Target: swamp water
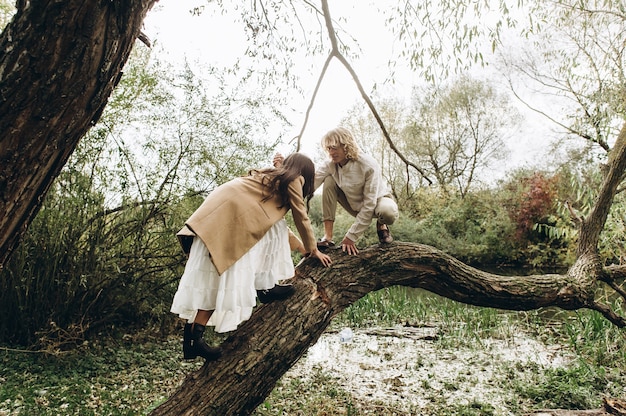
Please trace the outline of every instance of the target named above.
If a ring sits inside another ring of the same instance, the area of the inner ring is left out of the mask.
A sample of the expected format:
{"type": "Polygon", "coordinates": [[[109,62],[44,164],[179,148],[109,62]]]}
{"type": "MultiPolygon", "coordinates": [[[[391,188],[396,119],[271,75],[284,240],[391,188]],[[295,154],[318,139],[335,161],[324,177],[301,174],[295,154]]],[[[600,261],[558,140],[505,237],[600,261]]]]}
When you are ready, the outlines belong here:
{"type": "Polygon", "coordinates": [[[489,338],[481,340],[479,347],[446,347],[437,341],[439,330],[435,327],[400,327],[353,329],[351,339],[347,342],[340,339],[340,332],[326,332],[309,350],[290,371],[285,374],[284,379],[297,378],[303,381],[319,372],[333,379],[359,403],[366,402],[392,404],[397,408],[418,409],[435,404],[440,406],[479,403],[489,404],[497,415],[515,414],[512,409],[518,399],[508,390],[502,387],[513,377],[521,379],[530,372],[567,365],[571,358],[563,355],[559,346],[548,346],[521,333],[503,340],[489,338]]]}

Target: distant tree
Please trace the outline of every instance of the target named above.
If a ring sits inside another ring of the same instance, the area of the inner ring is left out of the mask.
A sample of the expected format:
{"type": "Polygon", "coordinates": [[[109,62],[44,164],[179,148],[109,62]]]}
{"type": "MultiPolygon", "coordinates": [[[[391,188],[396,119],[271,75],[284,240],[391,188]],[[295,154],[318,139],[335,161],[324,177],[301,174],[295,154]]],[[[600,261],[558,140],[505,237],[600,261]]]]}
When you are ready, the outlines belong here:
{"type": "Polygon", "coordinates": [[[413,109],[402,134],[402,140],[407,156],[426,171],[428,175],[434,177],[441,189],[445,192],[452,188],[463,198],[478,179],[478,174],[487,170],[506,155],[505,139],[511,136],[517,115],[505,96],[487,83],[465,76],[448,86],[440,89],[434,88],[426,91],[419,89],[415,91],[413,109]]]}
{"type": "MultiPolygon", "coordinates": [[[[489,170],[508,154],[506,144],[519,120],[519,115],[504,93],[500,93],[485,81],[464,76],[445,87],[415,88],[412,104],[406,104],[396,99],[376,99],[379,114],[398,147],[409,160],[422,168],[427,176],[434,178],[443,192],[453,192],[463,198],[474,184],[480,181],[479,175],[489,176],[489,170]]],[[[410,194],[410,189],[424,184],[422,176],[414,177],[407,172],[406,166],[389,148],[372,113],[357,104],[343,122],[353,130],[366,150],[378,158],[397,196],[405,188],[410,194]]]]}

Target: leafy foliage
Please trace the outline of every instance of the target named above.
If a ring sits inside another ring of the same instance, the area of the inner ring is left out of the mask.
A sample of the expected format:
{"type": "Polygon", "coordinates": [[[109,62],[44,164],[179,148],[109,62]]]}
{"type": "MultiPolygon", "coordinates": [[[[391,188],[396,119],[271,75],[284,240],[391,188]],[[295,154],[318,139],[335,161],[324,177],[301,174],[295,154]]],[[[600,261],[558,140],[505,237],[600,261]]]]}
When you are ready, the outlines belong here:
{"type": "Polygon", "coordinates": [[[621,1],[606,1],[591,3],[569,0],[559,0],[551,2],[528,2],[528,20],[519,26],[524,40],[519,47],[501,51],[500,58],[502,68],[514,93],[526,105],[568,135],[571,142],[593,145],[585,150],[596,153],[608,153],[624,121],[625,112],[624,99],[626,88],[623,75],[626,63],[623,58],[623,46],[626,33],[626,15],[621,1]],[[533,93],[535,89],[540,92],[540,99],[533,93]]]}
{"type": "MultiPolygon", "coordinates": [[[[154,321],[166,325],[170,301],[181,273],[184,259],[175,236],[189,214],[200,204],[203,194],[232,177],[240,175],[270,159],[271,142],[262,138],[268,126],[264,112],[273,108],[271,104],[262,104],[260,96],[240,95],[235,91],[217,91],[213,96],[202,80],[187,67],[177,78],[171,68],[165,70],[156,63],[148,66],[149,56],[136,55],[131,63],[100,123],[85,137],[47,196],[40,212],[31,225],[23,242],[2,272],[0,300],[2,313],[15,319],[0,321],[0,341],[28,345],[38,341],[39,348],[53,350],[82,343],[87,335],[113,325],[133,325],[154,321]],[[232,111],[237,101],[247,101],[246,110],[232,111]]],[[[209,70],[215,84],[220,84],[220,73],[209,70]]]]}
{"type": "MultiPolygon", "coordinates": [[[[512,241],[506,237],[511,234],[513,225],[496,193],[486,190],[469,194],[464,198],[456,198],[436,193],[438,200],[436,204],[430,206],[417,226],[415,241],[434,246],[470,264],[480,264],[484,266],[510,264],[513,251],[512,241]]],[[[425,191],[419,195],[429,194],[425,191]]]]}
{"type": "Polygon", "coordinates": [[[0,1],[0,30],[4,29],[4,28],[8,23],[14,14],[15,10],[14,4],[8,2],[3,0],[4,1],[0,1]]]}
{"type": "Polygon", "coordinates": [[[520,187],[512,192],[515,197],[509,201],[508,206],[511,217],[516,225],[515,236],[518,242],[526,240],[531,236],[532,231],[541,229],[535,225],[543,221],[549,221],[548,216],[554,210],[556,194],[555,183],[558,179],[554,177],[550,178],[539,172],[535,172],[530,177],[522,177],[519,182],[510,182],[509,187],[520,187]]]}
{"type": "Polygon", "coordinates": [[[426,79],[435,83],[447,78],[451,75],[464,72],[476,64],[484,65],[487,51],[494,51],[501,41],[500,37],[504,29],[516,26],[517,20],[512,12],[510,2],[497,1],[466,2],[462,0],[449,0],[444,2],[403,2],[386,12],[388,26],[392,28],[402,45],[401,52],[403,58],[426,79]],[[497,10],[499,18],[492,18],[497,10]]]}
{"type": "Polygon", "coordinates": [[[564,187],[563,176],[540,171],[526,171],[522,169],[511,174],[509,178],[503,183],[503,203],[514,225],[514,232],[511,236],[519,255],[518,263],[527,263],[530,267],[557,270],[567,267],[574,260],[574,244],[577,230],[569,219],[569,214],[563,208],[563,202],[569,199],[562,193],[568,192],[564,187]]]}

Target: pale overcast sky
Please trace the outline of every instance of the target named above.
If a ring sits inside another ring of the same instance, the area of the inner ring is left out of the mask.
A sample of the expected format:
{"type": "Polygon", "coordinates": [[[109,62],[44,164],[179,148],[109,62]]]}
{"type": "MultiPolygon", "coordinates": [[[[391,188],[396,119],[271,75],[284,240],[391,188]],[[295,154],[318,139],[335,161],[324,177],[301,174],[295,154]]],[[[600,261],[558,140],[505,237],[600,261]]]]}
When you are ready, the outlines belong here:
{"type": "MultiPolygon", "coordinates": [[[[210,62],[228,63],[243,55],[245,48],[241,24],[233,23],[233,16],[212,16],[208,12],[199,17],[190,15],[191,7],[206,4],[206,0],[160,0],[146,18],[144,31],[156,44],[155,50],[176,59],[185,55],[190,61],[206,59],[210,62]]],[[[351,63],[368,93],[375,83],[382,84],[389,72],[387,64],[392,57],[393,38],[384,25],[384,18],[378,14],[369,12],[372,8],[365,7],[364,2],[357,0],[330,2],[331,14],[335,20],[343,16],[355,24],[342,23],[343,27],[358,40],[363,51],[359,60],[351,63]]],[[[340,121],[355,104],[365,105],[360,96],[356,86],[347,71],[338,61],[333,61],[319,92],[302,139],[302,151],[314,157],[321,136],[327,131],[337,126],[340,121]]],[[[528,122],[521,126],[519,132],[507,145],[511,154],[511,161],[503,169],[536,163],[545,158],[545,145],[551,133],[543,121],[534,114],[521,107],[522,114],[528,122]]],[[[292,119],[294,126],[293,131],[286,134],[289,138],[299,134],[309,101],[325,58],[322,54],[316,61],[302,67],[303,86],[308,94],[301,100],[301,112],[292,119]]],[[[421,81],[419,77],[409,71],[399,71],[403,78],[396,80],[394,93],[407,100],[412,87],[421,81]]]]}

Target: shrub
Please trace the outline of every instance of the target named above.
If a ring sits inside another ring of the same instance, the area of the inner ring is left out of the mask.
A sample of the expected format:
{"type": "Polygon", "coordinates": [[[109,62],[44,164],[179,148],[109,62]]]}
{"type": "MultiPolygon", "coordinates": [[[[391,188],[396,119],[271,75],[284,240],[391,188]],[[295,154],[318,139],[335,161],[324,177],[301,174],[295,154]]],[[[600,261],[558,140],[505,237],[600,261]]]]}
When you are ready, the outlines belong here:
{"type": "Polygon", "coordinates": [[[75,173],[71,175],[64,173],[49,193],[40,211],[29,228],[24,239],[2,272],[0,302],[3,315],[12,318],[0,320],[0,341],[27,345],[37,341],[47,344],[39,347],[51,347],[82,342],[87,333],[108,325],[135,322],[162,314],[164,293],[171,290],[172,281],[181,273],[182,255],[173,236],[177,226],[166,202],[149,204],[125,203],[117,209],[106,209],[103,195],[91,191],[89,178],[75,173]]]}
{"type": "Polygon", "coordinates": [[[513,248],[507,236],[511,235],[512,224],[504,208],[492,191],[486,190],[480,192],[470,193],[463,199],[459,198],[441,196],[440,202],[415,225],[415,233],[412,240],[436,247],[470,264],[494,265],[509,262],[512,256],[513,248]]]}

